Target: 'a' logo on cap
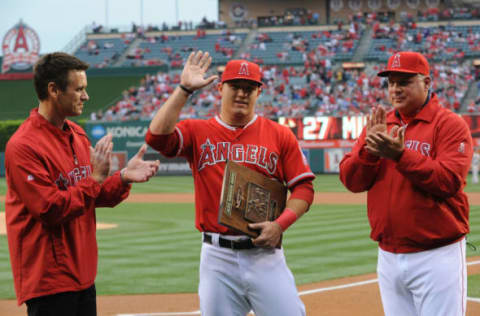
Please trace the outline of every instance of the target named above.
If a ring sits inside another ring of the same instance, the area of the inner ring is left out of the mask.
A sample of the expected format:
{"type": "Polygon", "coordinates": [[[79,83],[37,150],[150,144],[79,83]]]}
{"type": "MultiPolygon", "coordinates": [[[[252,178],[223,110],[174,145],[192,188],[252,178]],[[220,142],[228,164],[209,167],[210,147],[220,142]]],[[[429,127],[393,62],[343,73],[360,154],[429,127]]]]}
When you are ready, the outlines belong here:
{"type": "Polygon", "coordinates": [[[248,64],[246,63],[242,63],[239,70],[238,75],[249,76],[248,64]]]}
{"type": "Polygon", "coordinates": [[[401,67],[400,60],[400,55],[398,52],[395,56],[394,54],[394,58],[392,63],[391,68],[399,68],[401,67]]]}

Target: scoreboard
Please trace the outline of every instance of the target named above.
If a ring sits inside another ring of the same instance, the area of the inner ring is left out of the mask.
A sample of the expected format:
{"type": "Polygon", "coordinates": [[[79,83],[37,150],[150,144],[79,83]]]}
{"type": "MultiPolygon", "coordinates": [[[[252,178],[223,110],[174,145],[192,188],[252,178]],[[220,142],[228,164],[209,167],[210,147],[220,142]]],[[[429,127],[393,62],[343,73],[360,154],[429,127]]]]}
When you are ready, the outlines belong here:
{"type": "Polygon", "coordinates": [[[287,117],[281,117],[277,120],[279,124],[289,127],[298,139],[302,147],[310,148],[319,147],[349,147],[353,146],[354,141],[359,137],[367,121],[367,115],[362,116],[345,116],[341,117],[323,116],[308,116],[295,118],[287,117]]]}

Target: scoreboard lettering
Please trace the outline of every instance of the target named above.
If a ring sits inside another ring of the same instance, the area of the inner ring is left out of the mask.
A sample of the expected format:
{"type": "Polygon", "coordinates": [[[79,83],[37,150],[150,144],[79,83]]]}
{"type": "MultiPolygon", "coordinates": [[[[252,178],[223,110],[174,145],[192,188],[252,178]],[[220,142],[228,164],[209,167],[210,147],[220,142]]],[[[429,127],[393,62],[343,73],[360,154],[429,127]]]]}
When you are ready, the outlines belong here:
{"type": "Polygon", "coordinates": [[[297,137],[299,140],[310,141],[337,140],[354,140],[360,135],[366,123],[367,116],[346,116],[342,117],[320,116],[306,116],[308,117],[296,118],[281,117],[277,120],[279,124],[289,127],[297,137]]]}

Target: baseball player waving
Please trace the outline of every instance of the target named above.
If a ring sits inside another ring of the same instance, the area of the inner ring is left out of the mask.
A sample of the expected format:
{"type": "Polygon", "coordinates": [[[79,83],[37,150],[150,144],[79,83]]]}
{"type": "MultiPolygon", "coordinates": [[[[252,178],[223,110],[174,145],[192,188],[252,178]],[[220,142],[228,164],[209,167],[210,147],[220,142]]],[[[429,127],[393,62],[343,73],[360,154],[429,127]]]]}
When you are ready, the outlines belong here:
{"type": "Polygon", "coordinates": [[[221,97],[220,114],[208,120],[190,119],[177,123],[180,112],[192,93],[213,82],[218,76],[204,77],[211,63],[210,54],[199,51],[190,54],[182,72],[180,84],[153,118],[146,136],[146,142],[167,157],[182,156],[187,158],[193,173],[195,190],[196,228],[204,234],[201,253],[199,295],[202,315],[215,316],[235,315],[244,316],[252,309],[257,316],[296,316],[305,315],[305,308],[298,295],[293,276],[286,264],[283,249],[275,248],[285,230],[307,211],[313,199],[312,173],[292,132],[287,128],[255,114],[255,106],[262,87],[260,67],[256,64],[245,60],[232,60],[227,63],[218,87],[221,97]],[[227,160],[232,160],[287,185],[291,193],[285,209],[279,219],[249,225],[262,232],[255,240],[239,234],[218,223],[218,214],[224,168],[227,160]]]}

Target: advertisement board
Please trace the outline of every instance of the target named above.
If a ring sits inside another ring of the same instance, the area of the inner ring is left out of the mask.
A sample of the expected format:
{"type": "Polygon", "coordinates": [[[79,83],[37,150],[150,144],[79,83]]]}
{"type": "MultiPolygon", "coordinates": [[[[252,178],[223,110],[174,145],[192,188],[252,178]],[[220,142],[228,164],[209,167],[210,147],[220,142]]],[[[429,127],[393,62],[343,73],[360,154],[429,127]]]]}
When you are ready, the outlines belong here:
{"type": "MultiPolygon", "coordinates": [[[[131,121],[127,122],[87,122],[85,129],[93,145],[102,137],[108,133],[111,133],[113,137],[114,149],[115,154],[113,163],[115,168],[123,168],[130,158],[134,156],[145,142],[144,138],[149,126],[149,122],[145,121],[131,121]]],[[[161,163],[157,174],[170,175],[192,174],[186,159],[182,157],[170,158],[166,158],[153,149],[149,147],[144,157],[147,160],[160,160],[161,163]]]]}

